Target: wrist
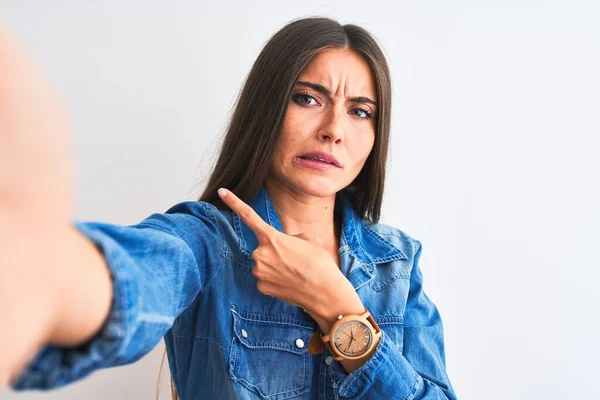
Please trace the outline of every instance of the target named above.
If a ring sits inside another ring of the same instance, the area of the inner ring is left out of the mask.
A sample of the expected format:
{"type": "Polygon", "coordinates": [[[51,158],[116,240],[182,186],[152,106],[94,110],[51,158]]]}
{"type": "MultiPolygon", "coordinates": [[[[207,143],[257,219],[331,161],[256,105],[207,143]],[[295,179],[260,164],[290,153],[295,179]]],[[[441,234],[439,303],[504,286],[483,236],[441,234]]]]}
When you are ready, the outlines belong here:
{"type": "Polygon", "coordinates": [[[359,314],[350,314],[340,317],[333,325],[330,332],[325,334],[318,331],[312,336],[309,342],[309,353],[314,354],[321,354],[325,349],[329,351],[336,361],[340,361],[347,373],[349,373],[359,368],[371,358],[379,344],[382,332],[376,321],[367,309],[359,314]]]}
{"type": "Polygon", "coordinates": [[[324,334],[330,333],[331,328],[337,320],[339,315],[363,314],[365,308],[357,294],[353,290],[353,295],[349,296],[340,296],[332,301],[324,302],[320,303],[319,306],[309,313],[317,323],[324,334]]]}

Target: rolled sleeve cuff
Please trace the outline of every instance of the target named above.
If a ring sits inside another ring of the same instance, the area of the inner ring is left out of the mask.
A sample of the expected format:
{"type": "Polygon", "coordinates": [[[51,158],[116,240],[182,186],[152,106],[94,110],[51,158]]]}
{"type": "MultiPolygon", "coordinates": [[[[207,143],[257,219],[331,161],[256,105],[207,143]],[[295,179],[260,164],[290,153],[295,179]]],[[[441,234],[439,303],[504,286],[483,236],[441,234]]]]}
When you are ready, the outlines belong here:
{"type": "Polygon", "coordinates": [[[390,398],[408,400],[413,399],[418,389],[419,381],[419,376],[387,334],[383,331],[376,350],[368,361],[362,366],[349,374],[345,370],[340,362],[334,362],[329,366],[332,378],[334,389],[338,397],[355,399],[364,398],[390,398]]]}
{"type": "Polygon", "coordinates": [[[111,309],[106,320],[98,332],[88,342],[76,347],[60,347],[52,345],[45,345],[28,364],[17,379],[11,383],[12,389],[17,391],[31,389],[46,390],[61,387],[71,382],[84,378],[96,369],[124,364],[127,360],[122,357],[123,353],[132,337],[136,326],[138,290],[136,279],[131,268],[127,268],[129,257],[109,236],[94,228],[91,224],[74,222],[73,226],[90,239],[103,254],[110,269],[110,273],[113,284],[113,295],[111,309]]]}

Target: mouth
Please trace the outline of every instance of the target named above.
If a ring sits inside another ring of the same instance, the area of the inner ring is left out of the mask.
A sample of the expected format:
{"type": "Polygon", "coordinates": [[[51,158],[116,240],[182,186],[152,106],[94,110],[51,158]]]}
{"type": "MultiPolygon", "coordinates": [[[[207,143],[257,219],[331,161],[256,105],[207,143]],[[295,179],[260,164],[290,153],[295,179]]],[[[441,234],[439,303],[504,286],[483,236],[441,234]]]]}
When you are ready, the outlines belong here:
{"type": "Polygon", "coordinates": [[[311,157],[299,156],[294,159],[295,164],[300,165],[298,166],[314,169],[321,170],[338,169],[340,168],[330,162],[324,161],[311,157]]]}
{"type": "Polygon", "coordinates": [[[299,156],[297,158],[306,162],[316,163],[328,165],[338,168],[341,168],[341,164],[334,156],[327,153],[321,152],[309,152],[311,153],[306,153],[299,156]]]}

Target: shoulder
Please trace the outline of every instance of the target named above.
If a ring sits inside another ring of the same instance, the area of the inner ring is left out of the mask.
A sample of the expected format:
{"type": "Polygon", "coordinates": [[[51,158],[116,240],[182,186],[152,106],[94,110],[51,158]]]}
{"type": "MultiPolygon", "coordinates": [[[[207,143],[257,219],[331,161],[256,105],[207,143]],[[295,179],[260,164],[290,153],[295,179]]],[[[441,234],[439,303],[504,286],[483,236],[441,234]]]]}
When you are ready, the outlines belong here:
{"type": "Polygon", "coordinates": [[[208,216],[214,216],[216,208],[213,204],[207,202],[201,201],[184,201],[176,204],[170,207],[164,214],[177,215],[188,215],[194,217],[200,218],[204,218],[208,216]]]}
{"type": "Polygon", "coordinates": [[[184,221],[192,221],[198,223],[217,222],[217,210],[215,206],[210,203],[202,201],[183,201],[169,207],[162,215],[166,218],[177,223],[180,223],[184,221]]]}
{"type": "Polygon", "coordinates": [[[190,241],[196,241],[198,237],[205,238],[215,238],[220,237],[220,225],[217,217],[218,213],[216,207],[210,203],[199,201],[184,201],[175,204],[168,208],[165,212],[152,214],[139,224],[140,226],[147,225],[160,229],[169,231],[174,233],[181,237],[190,241]]]}
{"type": "Polygon", "coordinates": [[[408,234],[403,230],[388,224],[380,223],[373,223],[363,220],[363,223],[365,227],[371,234],[376,236],[396,248],[410,258],[418,251],[421,246],[421,242],[408,234]]]}

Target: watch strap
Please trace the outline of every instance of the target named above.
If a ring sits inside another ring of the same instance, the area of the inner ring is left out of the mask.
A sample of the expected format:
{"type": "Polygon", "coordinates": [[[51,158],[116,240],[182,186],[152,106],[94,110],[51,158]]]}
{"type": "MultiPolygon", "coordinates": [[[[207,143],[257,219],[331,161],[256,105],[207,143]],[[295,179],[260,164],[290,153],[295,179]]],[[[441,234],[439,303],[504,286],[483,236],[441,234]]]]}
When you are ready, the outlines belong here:
{"type": "Polygon", "coordinates": [[[314,334],[313,334],[309,340],[308,345],[308,351],[309,353],[314,355],[322,353],[326,348],[325,343],[322,341],[321,336],[322,332],[321,329],[317,329],[314,334]]]}

